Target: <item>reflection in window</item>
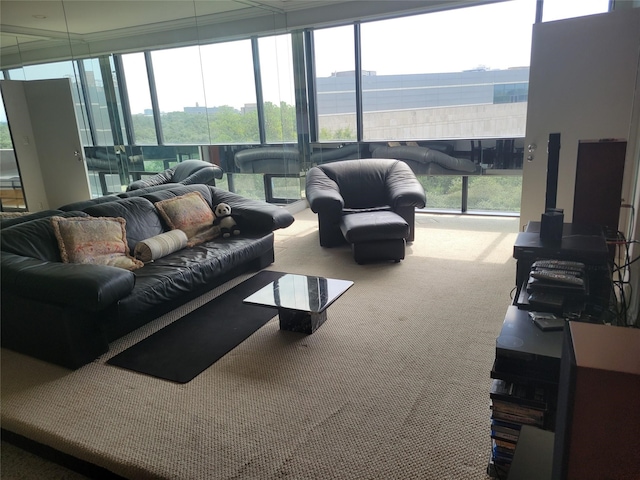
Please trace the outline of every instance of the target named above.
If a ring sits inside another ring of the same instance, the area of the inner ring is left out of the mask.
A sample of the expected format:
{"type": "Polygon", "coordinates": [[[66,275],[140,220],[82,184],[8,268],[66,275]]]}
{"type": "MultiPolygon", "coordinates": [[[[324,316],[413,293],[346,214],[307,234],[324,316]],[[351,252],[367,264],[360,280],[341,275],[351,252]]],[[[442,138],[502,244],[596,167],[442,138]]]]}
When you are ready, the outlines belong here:
{"type": "Polygon", "coordinates": [[[363,23],[361,27],[362,50],[363,120],[365,140],[463,138],[523,136],[525,131],[526,102],[494,104],[494,85],[527,83],[531,41],[531,28],[535,18],[535,0],[519,0],[474,7],[457,9],[376,22],[363,23]]]}
{"type": "Polygon", "coordinates": [[[209,144],[210,140],[199,48],[198,46],[162,50],[152,52],[152,59],[163,133],[165,143],[184,144],[209,144]]]}
{"type": "Polygon", "coordinates": [[[117,129],[119,125],[122,125],[122,121],[112,122],[109,114],[119,116],[118,100],[111,97],[111,89],[107,87],[105,80],[111,81],[116,85],[114,70],[112,64],[110,70],[113,79],[107,79],[103,80],[99,59],[89,59],[82,61],[87,88],[86,97],[89,103],[89,114],[94,125],[95,139],[95,145],[113,145],[121,142],[115,142],[112,126],[117,129]]]}
{"type": "Polygon", "coordinates": [[[494,95],[493,102],[494,104],[505,103],[527,102],[528,98],[528,81],[523,81],[519,83],[503,84],[494,84],[494,95]]]}
{"type": "Polygon", "coordinates": [[[130,54],[122,55],[123,68],[127,86],[128,100],[131,112],[132,121],[132,125],[135,137],[135,144],[142,145],[148,144],[152,145],[157,144],[157,138],[154,120],[151,97],[149,88],[148,77],[144,54],[143,52],[130,54]]]}
{"type": "Polygon", "coordinates": [[[200,46],[201,61],[203,73],[206,104],[201,107],[202,112],[207,112],[211,133],[211,143],[250,143],[259,142],[258,118],[256,104],[256,94],[251,45],[250,39],[241,41],[200,46]],[[232,66],[232,72],[228,69],[232,66]]]}
{"type": "MultiPolygon", "coordinates": [[[[0,93],[0,211],[7,211],[26,210],[26,205],[20,175],[11,137],[9,131],[7,117],[1,92],[0,93]]],[[[0,79],[4,79],[4,74],[0,74],[0,79]]]]}
{"type": "Polygon", "coordinates": [[[555,0],[544,0],[543,8],[542,21],[544,22],[557,20],[577,17],[594,14],[608,12],[610,0],[583,0],[577,1],[555,0]]]}
{"type": "Polygon", "coordinates": [[[288,142],[297,142],[296,125],[291,37],[288,33],[284,35],[259,38],[259,48],[260,64],[265,114],[266,141],[271,143],[288,142]]]}
{"type": "MultiPolygon", "coordinates": [[[[4,107],[4,101],[2,100],[1,91],[0,93],[0,149],[13,149],[13,145],[8,125],[8,121],[4,107]]],[[[0,79],[5,79],[4,73],[0,71],[0,79]]]]}
{"type": "Polygon", "coordinates": [[[65,61],[38,65],[24,66],[23,68],[10,71],[9,77],[14,80],[27,80],[25,81],[64,78],[69,78],[71,82],[71,87],[81,139],[84,146],[92,144],[88,122],[86,122],[86,117],[82,89],[82,85],[78,78],[72,61],[65,61]]]}
{"type": "Polygon", "coordinates": [[[356,140],[357,131],[356,118],[355,73],[354,42],[354,27],[350,25],[334,28],[314,30],[314,45],[317,97],[319,141],[338,140],[356,140]],[[335,47],[340,44],[340,48],[335,47]]]}

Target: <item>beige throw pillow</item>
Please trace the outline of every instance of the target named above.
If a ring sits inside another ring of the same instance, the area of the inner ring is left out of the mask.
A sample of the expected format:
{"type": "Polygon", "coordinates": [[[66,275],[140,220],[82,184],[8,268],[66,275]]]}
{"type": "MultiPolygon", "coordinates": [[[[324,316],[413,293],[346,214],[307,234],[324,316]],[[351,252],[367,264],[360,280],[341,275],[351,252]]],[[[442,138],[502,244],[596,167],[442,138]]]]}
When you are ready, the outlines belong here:
{"type": "Polygon", "coordinates": [[[220,235],[220,230],[219,226],[213,226],[214,214],[211,208],[200,192],[195,191],[184,195],[161,201],[155,203],[156,207],[167,224],[172,230],[179,229],[185,232],[188,238],[187,246],[193,246],[215,238],[220,235]]]}
{"type": "Polygon", "coordinates": [[[113,266],[130,270],[141,268],[144,264],[130,256],[126,238],[125,220],[120,217],[71,217],[65,218],[57,216],[52,216],[51,221],[60,251],[63,263],[77,263],[113,266]]]}

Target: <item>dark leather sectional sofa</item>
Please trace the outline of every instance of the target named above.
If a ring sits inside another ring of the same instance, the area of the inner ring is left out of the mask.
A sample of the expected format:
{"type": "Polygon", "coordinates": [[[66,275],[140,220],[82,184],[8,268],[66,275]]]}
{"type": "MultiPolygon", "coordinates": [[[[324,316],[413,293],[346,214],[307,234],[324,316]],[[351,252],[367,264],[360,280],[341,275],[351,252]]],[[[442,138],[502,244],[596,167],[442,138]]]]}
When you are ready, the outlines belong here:
{"type": "Polygon", "coordinates": [[[222,202],[230,204],[241,231],[240,235],[225,239],[220,238],[172,253],[133,271],[108,266],[62,263],[50,216],[24,217],[0,230],[1,244],[1,346],[75,370],[108,350],[109,343],[152,320],[244,272],[265,268],[274,261],[274,230],[287,227],[294,221],[293,216],[285,209],[265,202],[249,199],[215,187],[204,185],[174,186],[137,190],[124,197],[112,196],[66,206],[47,213],[65,216],[121,217],[126,220],[126,236],[129,249],[133,253],[136,243],[169,230],[153,203],[197,190],[212,207],[222,202]]]}

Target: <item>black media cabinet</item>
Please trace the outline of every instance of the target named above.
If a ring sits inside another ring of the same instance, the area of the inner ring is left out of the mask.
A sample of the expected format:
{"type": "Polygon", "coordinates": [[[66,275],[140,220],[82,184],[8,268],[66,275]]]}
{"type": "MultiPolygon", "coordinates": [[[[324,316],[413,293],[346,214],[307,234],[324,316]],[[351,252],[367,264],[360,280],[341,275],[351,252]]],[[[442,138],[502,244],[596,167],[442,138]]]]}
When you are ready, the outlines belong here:
{"type": "MultiPolygon", "coordinates": [[[[526,285],[532,265],[538,259],[570,260],[584,263],[590,286],[584,309],[582,321],[594,322],[608,308],[611,289],[609,262],[610,254],[604,234],[599,228],[564,224],[562,242],[550,245],[539,240],[540,222],[530,222],[524,232],[519,233],[514,244],[514,257],[517,261],[516,274],[516,291],[513,304],[508,307],[500,333],[496,340],[496,355],[491,374],[491,454],[487,472],[491,476],[500,479],[507,479],[521,432],[533,432],[535,442],[543,438],[547,445],[555,429],[563,338],[563,330],[543,331],[534,324],[529,314],[532,309],[526,300],[526,285]],[[550,433],[539,435],[535,433],[536,428],[550,433]]],[[[519,457],[524,457],[521,447],[519,457]]]]}

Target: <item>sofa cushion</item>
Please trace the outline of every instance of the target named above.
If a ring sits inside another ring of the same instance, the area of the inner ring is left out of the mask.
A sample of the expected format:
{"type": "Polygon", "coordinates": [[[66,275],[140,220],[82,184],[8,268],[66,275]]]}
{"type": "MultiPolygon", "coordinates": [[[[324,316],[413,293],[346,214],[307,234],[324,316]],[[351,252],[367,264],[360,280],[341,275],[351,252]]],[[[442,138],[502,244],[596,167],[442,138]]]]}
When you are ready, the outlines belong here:
{"type": "Polygon", "coordinates": [[[107,313],[107,317],[111,319],[105,327],[109,339],[118,338],[124,331],[114,332],[119,329],[130,330],[149,320],[149,312],[167,311],[165,307],[173,308],[206,291],[223,276],[237,269],[244,270],[245,266],[266,255],[273,254],[273,233],[265,234],[249,234],[232,237],[224,241],[212,241],[190,248],[186,248],[170,254],[158,260],[145,264],[144,268],[135,271],[136,283],[131,295],[118,301],[113,310],[107,313]]]}
{"type": "Polygon", "coordinates": [[[169,254],[177,251],[187,246],[188,238],[182,230],[176,229],[144,240],[137,243],[134,253],[135,258],[144,262],[157,260],[169,254]]]}
{"type": "Polygon", "coordinates": [[[115,217],[74,217],[66,218],[54,216],[51,221],[60,250],[61,259],[65,263],[79,263],[110,266],[132,270],[141,268],[144,264],[130,256],[127,243],[125,226],[126,222],[123,218],[115,217]]]}
{"type": "Polygon", "coordinates": [[[125,219],[126,225],[127,243],[129,247],[129,251],[132,255],[136,246],[139,241],[158,235],[165,231],[160,217],[157,210],[151,202],[144,198],[138,197],[132,197],[112,202],[95,205],[85,209],[85,212],[94,217],[120,217],[125,219]]]}
{"type": "Polygon", "coordinates": [[[219,236],[220,230],[219,226],[214,226],[213,222],[215,218],[213,211],[200,192],[194,191],[180,196],[160,201],[154,204],[167,224],[172,230],[177,229],[184,231],[188,238],[188,246],[196,245],[215,238],[219,236]]]}

